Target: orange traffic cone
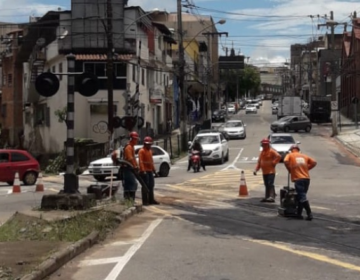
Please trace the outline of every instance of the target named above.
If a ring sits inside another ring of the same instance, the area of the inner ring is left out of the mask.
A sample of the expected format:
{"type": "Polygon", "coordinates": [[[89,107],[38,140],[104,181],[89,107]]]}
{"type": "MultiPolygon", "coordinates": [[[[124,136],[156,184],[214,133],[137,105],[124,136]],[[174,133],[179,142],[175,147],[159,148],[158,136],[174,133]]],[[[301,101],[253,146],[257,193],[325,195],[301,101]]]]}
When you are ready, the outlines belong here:
{"type": "Polygon", "coordinates": [[[44,187],[43,183],[42,172],[40,172],[37,179],[36,186],[36,190],[34,191],[39,192],[44,192],[44,187]]]}
{"type": "Polygon", "coordinates": [[[248,196],[248,189],[246,183],[244,172],[242,169],[241,174],[240,183],[239,192],[239,196],[242,197],[248,196]]]}
{"type": "Polygon", "coordinates": [[[17,172],[16,171],[13,185],[12,193],[21,193],[21,189],[19,177],[19,173],[17,172]]]}

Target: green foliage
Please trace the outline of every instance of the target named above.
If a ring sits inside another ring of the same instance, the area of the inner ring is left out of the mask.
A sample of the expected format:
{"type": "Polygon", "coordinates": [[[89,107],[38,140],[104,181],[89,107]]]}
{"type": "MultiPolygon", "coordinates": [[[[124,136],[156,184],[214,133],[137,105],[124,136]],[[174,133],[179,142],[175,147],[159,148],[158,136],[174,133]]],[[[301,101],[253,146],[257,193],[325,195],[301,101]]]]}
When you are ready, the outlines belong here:
{"type": "Polygon", "coordinates": [[[67,111],[67,107],[62,108],[64,109],[59,109],[54,112],[55,116],[59,117],[58,118],[58,120],[61,124],[62,123],[66,121],[67,111]]]}
{"type": "Polygon", "coordinates": [[[254,95],[258,92],[261,82],[260,75],[258,71],[253,67],[245,66],[245,68],[242,72],[235,70],[222,70],[220,73],[220,81],[227,83],[229,91],[229,100],[235,100],[236,96],[237,88],[237,82],[239,87],[239,98],[243,97],[248,91],[252,92],[254,95]]]}

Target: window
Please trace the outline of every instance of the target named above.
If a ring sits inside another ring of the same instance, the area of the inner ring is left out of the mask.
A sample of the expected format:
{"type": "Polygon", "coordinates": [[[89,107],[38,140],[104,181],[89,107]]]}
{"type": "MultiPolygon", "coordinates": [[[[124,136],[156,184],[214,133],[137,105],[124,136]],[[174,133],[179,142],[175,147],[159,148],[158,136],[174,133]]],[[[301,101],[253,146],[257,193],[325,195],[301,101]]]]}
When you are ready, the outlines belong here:
{"type": "Polygon", "coordinates": [[[1,116],[2,118],[6,118],[7,108],[7,104],[2,104],[1,107],[1,116]]]}
{"type": "MultiPolygon", "coordinates": [[[[93,74],[98,77],[98,84],[100,90],[107,89],[107,71],[105,62],[85,62],[77,65],[76,66],[77,71],[82,71],[93,74]]],[[[126,89],[127,77],[127,63],[114,63],[114,90],[121,89],[126,89]]]]}
{"type": "Polygon", "coordinates": [[[5,86],[6,86],[6,75],[4,75],[6,74],[2,75],[2,85],[5,86]]]}
{"type": "Polygon", "coordinates": [[[116,73],[116,77],[121,77],[126,78],[127,74],[127,64],[123,63],[116,63],[115,65],[116,73]]]}
{"type": "Polygon", "coordinates": [[[136,66],[134,65],[132,65],[132,81],[135,82],[136,82],[136,66]]]}
{"type": "MultiPolygon", "coordinates": [[[[60,62],[58,66],[59,72],[59,73],[63,73],[63,64],[61,63],[60,62]]],[[[63,76],[64,75],[59,75],[59,77],[58,77],[60,81],[62,80],[63,76]]]]}
{"type": "Polygon", "coordinates": [[[13,85],[12,84],[13,79],[12,74],[8,74],[7,82],[7,86],[9,87],[13,85]]]}
{"type": "Polygon", "coordinates": [[[11,155],[11,162],[19,162],[31,160],[25,155],[20,153],[14,152],[12,152],[11,155]]]}
{"type": "Polygon", "coordinates": [[[49,127],[50,127],[50,108],[45,106],[47,105],[45,104],[41,104],[35,107],[35,125],[45,125],[49,127]]]}
{"type": "Polygon", "coordinates": [[[143,69],[141,69],[141,83],[144,87],[145,85],[145,70],[143,69]]]}
{"type": "Polygon", "coordinates": [[[164,155],[163,151],[156,147],[153,147],[151,148],[153,156],[157,156],[164,155]]]}
{"type": "Polygon", "coordinates": [[[165,86],[166,84],[166,75],[164,73],[163,78],[163,82],[165,86]]]}
{"type": "Polygon", "coordinates": [[[9,161],[9,154],[7,153],[0,153],[0,163],[10,162],[9,161]]]}

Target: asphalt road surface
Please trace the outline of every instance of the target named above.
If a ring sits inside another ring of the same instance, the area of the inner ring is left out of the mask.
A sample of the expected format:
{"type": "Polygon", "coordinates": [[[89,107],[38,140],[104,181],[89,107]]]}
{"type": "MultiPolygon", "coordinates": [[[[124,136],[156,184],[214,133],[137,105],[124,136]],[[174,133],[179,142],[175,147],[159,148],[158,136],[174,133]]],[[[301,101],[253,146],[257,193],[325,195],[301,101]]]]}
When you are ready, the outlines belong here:
{"type": "MultiPolygon", "coordinates": [[[[125,279],[184,280],[188,279],[211,280],[272,280],[299,279],[303,280],[344,279],[360,279],[360,211],[358,206],[359,196],[359,162],[328,136],[328,128],[315,125],[310,133],[293,133],[296,140],[301,142],[301,151],[318,160],[318,165],[311,173],[311,183],[309,197],[315,217],[312,222],[293,220],[277,216],[278,198],[275,204],[263,204],[259,202],[264,193],[261,174],[252,175],[259,152],[259,142],[270,133],[270,124],[275,118],[271,113],[270,102],[265,101],[258,114],[246,115],[242,111],[232,118],[243,120],[247,125],[247,138],[243,140],[230,140],[230,160],[224,164],[208,166],[205,172],[195,173],[186,171],[187,164],[186,158],[178,161],[173,167],[169,177],[156,179],[156,196],[162,205],[146,207],[146,211],[125,223],[104,243],[97,245],[78,257],[51,276],[49,280],[82,280],[116,280],[125,279]],[[244,170],[249,196],[244,198],[238,198],[240,171],[244,170]]],[[[278,194],[281,187],[287,184],[287,173],[283,165],[279,164],[277,168],[276,187],[278,194]]],[[[0,195],[0,203],[35,194],[30,192],[18,195],[0,195]]],[[[57,183],[54,178],[46,189],[50,192],[61,188],[61,182],[57,183]]],[[[84,176],[81,180],[81,190],[90,183],[91,178],[84,176]]],[[[21,202],[14,201],[12,205],[16,208],[21,202]]]]}

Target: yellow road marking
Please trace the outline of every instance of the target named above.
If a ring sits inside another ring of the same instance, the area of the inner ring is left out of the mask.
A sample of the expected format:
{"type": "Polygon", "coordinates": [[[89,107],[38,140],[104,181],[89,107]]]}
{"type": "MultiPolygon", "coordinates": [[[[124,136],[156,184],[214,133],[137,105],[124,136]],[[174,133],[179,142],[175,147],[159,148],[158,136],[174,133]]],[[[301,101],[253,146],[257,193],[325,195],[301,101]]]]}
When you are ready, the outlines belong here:
{"type": "Polygon", "coordinates": [[[151,206],[146,208],[147,210],[152,212],[154,213],[161,214],[167,217],[172,217],[182,221],[186,221],[186,220],[173,214],[168,211],[162,209],[158,209],[160,208],[153,206],[151,206]]]}
{"type": "Polygon", "coordinates": [[[288,252],[292,253],[293,254],[305,257],[315,260],[344,268],[351,270],[358,271],[360,272],[360,266],[358,266],[331,258],[327,257],[327,256],[309,252],[293,249],[285,245],[274,243],[272,243],[264,240],[244,239],[246,240],[255,243],[271,247],[288,252]]]}

